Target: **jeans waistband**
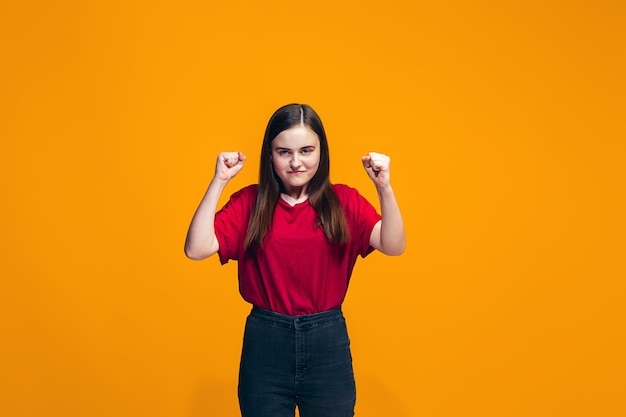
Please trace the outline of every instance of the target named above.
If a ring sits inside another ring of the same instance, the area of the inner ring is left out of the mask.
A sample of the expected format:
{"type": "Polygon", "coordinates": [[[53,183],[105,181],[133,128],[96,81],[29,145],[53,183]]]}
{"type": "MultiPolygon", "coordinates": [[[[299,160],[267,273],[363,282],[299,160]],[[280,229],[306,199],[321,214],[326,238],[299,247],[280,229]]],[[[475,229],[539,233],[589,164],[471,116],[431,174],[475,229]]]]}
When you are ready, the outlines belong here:
{"type": "Polygon", "coordinates": [[[333,309],[319,313],[295,316],[286,315],[268,310],[255,306],[253,306],[250,316],[274,325],[290,328],[307,328],[312,327],[342,319],[343,315],[341,308],[333,309]]]}

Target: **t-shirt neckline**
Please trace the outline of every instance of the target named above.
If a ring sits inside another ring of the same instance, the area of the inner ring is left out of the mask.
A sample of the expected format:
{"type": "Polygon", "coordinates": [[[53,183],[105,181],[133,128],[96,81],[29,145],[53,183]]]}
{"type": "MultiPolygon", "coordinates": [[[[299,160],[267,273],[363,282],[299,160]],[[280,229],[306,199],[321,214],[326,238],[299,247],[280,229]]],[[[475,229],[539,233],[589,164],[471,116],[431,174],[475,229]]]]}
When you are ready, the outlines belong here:
{"type": "Polygon", "coordinates": [[[281,200],[285,202],[288,206],[293,207],[306,202],[308,201],[309,197],[310,196],[306,195],[296,200],[284,193],[281,193],[280,198],[281,196],[281,200]]]}

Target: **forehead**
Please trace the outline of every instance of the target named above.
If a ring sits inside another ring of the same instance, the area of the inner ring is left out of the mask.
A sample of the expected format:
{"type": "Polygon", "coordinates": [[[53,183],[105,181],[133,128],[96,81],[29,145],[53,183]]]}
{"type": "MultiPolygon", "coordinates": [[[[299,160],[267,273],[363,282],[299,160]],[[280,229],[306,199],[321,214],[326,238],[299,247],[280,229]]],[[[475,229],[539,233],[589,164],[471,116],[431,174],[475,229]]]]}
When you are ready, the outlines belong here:
{"type": "Polygon", "coordinates": [[[319,147],[319,139],[316,133],[306,126],[299,125],[283,131],[278,135],[276,136],[272,142],[272,148],[278,148],[297,149],[309,146],[319,147]]]}

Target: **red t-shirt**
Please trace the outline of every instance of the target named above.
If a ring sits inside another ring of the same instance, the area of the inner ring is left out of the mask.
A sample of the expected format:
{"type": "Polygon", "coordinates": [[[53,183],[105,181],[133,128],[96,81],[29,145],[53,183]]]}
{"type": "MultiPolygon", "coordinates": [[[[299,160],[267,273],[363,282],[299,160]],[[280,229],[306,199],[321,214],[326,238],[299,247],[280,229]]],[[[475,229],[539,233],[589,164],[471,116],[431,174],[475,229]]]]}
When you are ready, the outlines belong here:
{"type": "Polygon", "coordinates": [[[249,220],[256,199],[257,185],[251,185],[234,193],[224,207],[215,215],[215,233],[219,243],[220,262],[225,265],[230,259],[238,261],[240,293],[245,300],[259,307],[291,316],[318,313],[339,307],[345,298],[351,273],[358,255],[365,257],[373,250],[368,241],[374,226],[381,218],[373,206],[354,189],[344,185],[332,185],[345,214],[351,238],[346,244],[330,243],[318,223],[317,213],[307,200],[292,207],[280,197],[275,209],[272,223],[264,239],[263,248],[257,247],[247,251],[243,248],[249,220]]]}

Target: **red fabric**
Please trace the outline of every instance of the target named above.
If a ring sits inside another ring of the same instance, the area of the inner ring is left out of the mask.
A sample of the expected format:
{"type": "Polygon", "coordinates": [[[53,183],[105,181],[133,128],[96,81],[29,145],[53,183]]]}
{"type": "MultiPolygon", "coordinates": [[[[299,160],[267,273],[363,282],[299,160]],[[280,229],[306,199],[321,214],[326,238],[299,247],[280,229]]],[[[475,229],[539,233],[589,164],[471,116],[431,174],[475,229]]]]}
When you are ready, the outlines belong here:
{"type": "Polygon", "coordinates": [[[329,243],[321,227],[316,227],[317,214],[308,200],[292,207],[281,198],[277,204],[271,227],[265,237],[263,247],[247,251],[243,249],[248,222],[256,199],[257,185],[250,185],[233,194],[227,204],[215,216],[215,231],[219,244],[219,255],[222,265],[232,259],[238,261],[240,293],[245,300],[259,307],[291,316],[318,313],[339,307],[344,300],[352,271],[358,255],[366,256],[374,249],[368,244],[373,227],[381,218],[373,206],[354,189],[344,185],[333,185],[345,213],[351,237],[350,241],[344,245],[329,243]]]}

